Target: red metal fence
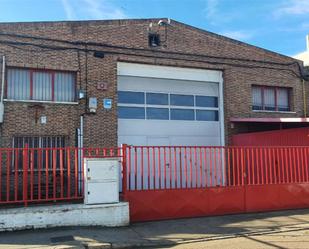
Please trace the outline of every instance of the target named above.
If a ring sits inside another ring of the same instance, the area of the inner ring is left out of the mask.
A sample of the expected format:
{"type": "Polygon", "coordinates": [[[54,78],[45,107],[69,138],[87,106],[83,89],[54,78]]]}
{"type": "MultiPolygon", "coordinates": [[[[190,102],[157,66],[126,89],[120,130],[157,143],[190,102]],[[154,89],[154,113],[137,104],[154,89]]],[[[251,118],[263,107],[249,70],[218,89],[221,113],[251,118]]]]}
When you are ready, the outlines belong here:
{"type": "Polygon", "coordinates": [[[82,201],[84,194],[84,176],[83,157],[117,157],[122,160],[123,197],[130,203],[130,215],[132,221],[138,221],[222,214],[309,207],[309,147],[270,146],[266,147],[242,147],[238,146],[224,147],[194,146],[129,146],[125,145],[121,148],[22,148],[0,149],[0,204],[24,204],[42,202],[70,201],[82,201]]]}
{"type": "Polygon", "coordinates": [[[121,148],[29,148],[0,148],[0,204],[22,204],[26,205],[29,203],[65,201],[81,201],[84,196],[84,172],[83,157],[117,157],[121,155],[121,148]]]}
{"type": "Polygon", "coordinates": [[[300,183],[309,181],[308,163],[309,155],[309,147],[245,147],[215,147],[153,146],[149,147],[145,146],[126,146],[126,159],[128,190],[172,189],[187,188],[201,188],[219,186],[235,186],[283,183],[300,183]]]}
{"type": "Polygon", "coordinates": [[[40,202],[74,200],[78,200],[83,198],[83,171],[79,165],[80,151],[78,148],[6,148],[0,148],[0,204],[16,204],[18,203],[26,205],[33,202],[40,202]]]}
{"type": "Polygon", "coordinates": [[[123,165],[125,174],[124,181],[124,198],[130,202],[130,214],[133,221],[199,216],[206,215],[282,209],[284,208],[309,207],[309,174],[308,169],[309,147],[272,147],[239,147],[171,146],[125,146],[123,152],[125,159],[123,165]]]}

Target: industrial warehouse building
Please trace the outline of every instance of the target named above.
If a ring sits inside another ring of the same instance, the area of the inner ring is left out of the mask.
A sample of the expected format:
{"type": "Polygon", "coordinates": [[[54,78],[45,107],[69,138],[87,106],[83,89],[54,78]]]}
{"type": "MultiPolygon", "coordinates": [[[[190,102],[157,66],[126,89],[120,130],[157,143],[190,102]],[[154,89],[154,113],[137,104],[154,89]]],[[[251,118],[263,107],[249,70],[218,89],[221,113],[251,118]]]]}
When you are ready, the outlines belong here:
{"type": "Polygon", "coordinates": [[[5,60],[5,78],[3,97],[4,114],[0,129],[1,147],[22,147],[26,144],[33,148],[44,147],[82,146],[87,147],[113,147],[124,143],[134,145],[231,145],[233,134],[301,127],[306,126],[307,121],[307,85],[302,79],[302,64],[295,59],[209,32],[169,19],[143,19],[136,20],[50,22],[0,23],[0,54],[5,60]]]}
{"type": "Polygon", "coordinates": [[[40,203],[69,202],[64,205],[39,206],[22,209],[0,209],[0,230],[35,227],[81,225],[128,225],[129,219],[137,221],[271,210],[308,207],[308,144],[308,77],[301,61],[178,22],[166,18],[158,19],[53,22],[0,23],[1,89],[0,104],[0,207],[40,203]],[[267,145],[262,147],[246,145],[267,145]]]}

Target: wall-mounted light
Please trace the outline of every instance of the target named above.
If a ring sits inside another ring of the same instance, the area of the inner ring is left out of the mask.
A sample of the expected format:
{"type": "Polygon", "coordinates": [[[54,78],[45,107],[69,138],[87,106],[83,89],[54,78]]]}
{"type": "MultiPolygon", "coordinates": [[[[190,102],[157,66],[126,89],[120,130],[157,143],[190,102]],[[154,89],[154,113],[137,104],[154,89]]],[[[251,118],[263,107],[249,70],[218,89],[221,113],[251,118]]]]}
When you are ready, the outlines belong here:
{"type": "Polygon", "coordinates": [[[77,96],[79,100],[84,99],[86,97],[86,93],[85,90],[79,89],[77,93],[77,96]]]}
{"type": "Polygon", "coordinates": [[[100,51],[95,51],[93,54],[94,57],[99,58],[104,58],[105,55],[104,52],[100,51]]]}
{"type": "Polygon", "coordinates": [[[148,38],[149,46],[151,47],[155,47],[160,46],[160,35],[156,33],[149,33],[148,38]]]}

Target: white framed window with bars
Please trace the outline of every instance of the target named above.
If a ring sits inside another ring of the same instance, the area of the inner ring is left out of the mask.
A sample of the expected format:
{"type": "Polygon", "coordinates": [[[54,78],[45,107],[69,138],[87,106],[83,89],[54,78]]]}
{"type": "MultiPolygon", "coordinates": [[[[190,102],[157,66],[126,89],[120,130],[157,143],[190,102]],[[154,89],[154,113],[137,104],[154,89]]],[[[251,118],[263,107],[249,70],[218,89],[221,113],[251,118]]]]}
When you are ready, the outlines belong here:
{"type": "Polygon", "coordinates": [[[76,76],[74,72],[70,72],[50,70],[33,69],[19,68],[10,68],[10,66],[7,70],[6,85],[6,100],[25,101],[52,102],[76,102],[76,76]]]}

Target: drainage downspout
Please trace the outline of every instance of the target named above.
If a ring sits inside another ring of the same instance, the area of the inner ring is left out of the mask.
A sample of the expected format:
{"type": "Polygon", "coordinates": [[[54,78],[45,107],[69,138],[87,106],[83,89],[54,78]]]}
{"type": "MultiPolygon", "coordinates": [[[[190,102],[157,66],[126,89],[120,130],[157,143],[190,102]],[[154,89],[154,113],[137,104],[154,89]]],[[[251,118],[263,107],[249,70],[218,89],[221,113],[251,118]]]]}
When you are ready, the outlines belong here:
{"type": "Polygon", "coordinates": [[[5,75],[5,56],[3,56],[2,63],[2,78],[1,87],[0,104],[0,124],[3,123],[4,109],[3,99],[4,97],[4,91],[5,75]]]}
{"type": "Polygon", "coordinates": [[[303,98],[303,104],[304,114],[304,118],[307,118],[307,108],[306,93],[305,85],[305,81],[303,78],[302,82],[303,98]]]}
{"type": "Polygon", "coordinates": [[[81,115],[80,118],[80,128],[78,130],[78,148],[79,166],[78,174],[79,184],[79,192],[81,193],[83,189],[83,181],[82,177],[83,177],[82,173],[83,167],[83,128],[84,124],[83,115],[81,115]]]}

